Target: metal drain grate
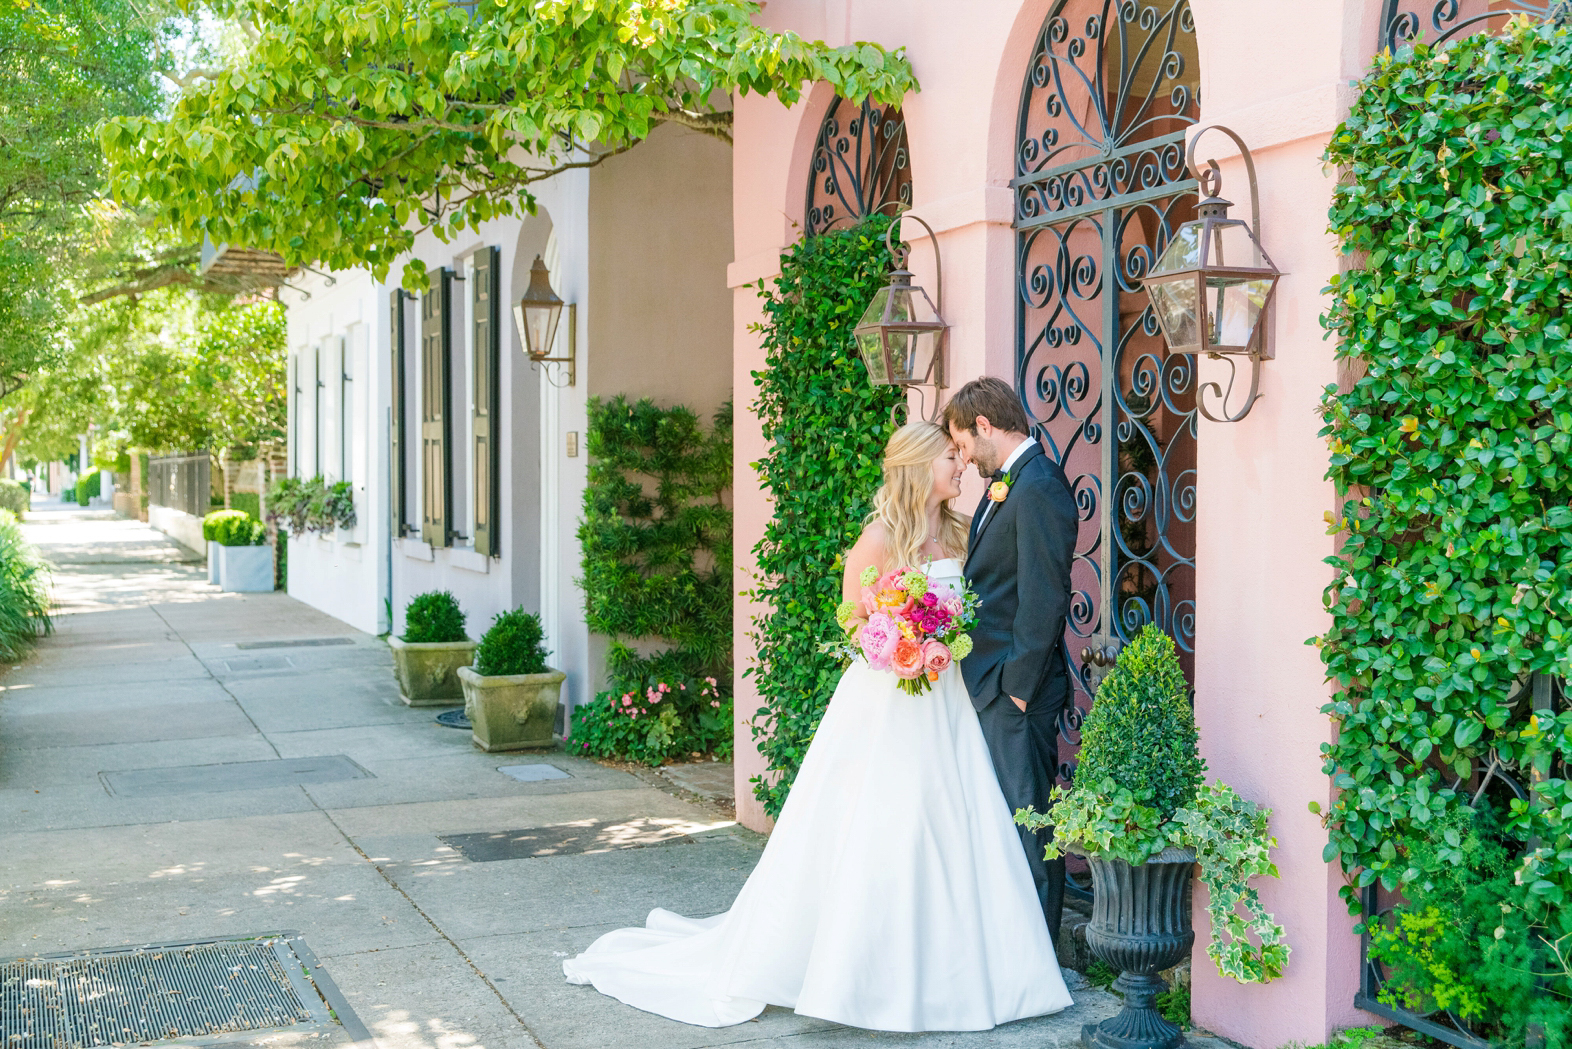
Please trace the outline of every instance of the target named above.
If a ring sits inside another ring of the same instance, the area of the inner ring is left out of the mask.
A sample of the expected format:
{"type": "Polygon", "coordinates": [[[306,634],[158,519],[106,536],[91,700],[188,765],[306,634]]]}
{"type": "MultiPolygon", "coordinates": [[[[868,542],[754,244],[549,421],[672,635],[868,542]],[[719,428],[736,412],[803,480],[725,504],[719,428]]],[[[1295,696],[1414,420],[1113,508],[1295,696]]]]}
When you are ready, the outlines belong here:
{"type": "MultiPolygon", "coordinates": [[[[313,1025],[338,1026],[314,984],[332,986],[319,972],[306,978],[314,959],[297,938],[269,937],[260,939],[136,947],[18,960],[0,965],[0,1030],[4,1049],[71,1049],[313,1025]]],[[[335,1002],[339,1020],[347,1027],[361,1028],[340,1002],[335,1002]]]]}
{"type": "Polygon", "coordinates": [[[346,637],[332,637],[269,641],[237,642],[234,647],[240,650],[249,650],[282,648],[350,645],[354,644],[354,639],[346,637]]]}

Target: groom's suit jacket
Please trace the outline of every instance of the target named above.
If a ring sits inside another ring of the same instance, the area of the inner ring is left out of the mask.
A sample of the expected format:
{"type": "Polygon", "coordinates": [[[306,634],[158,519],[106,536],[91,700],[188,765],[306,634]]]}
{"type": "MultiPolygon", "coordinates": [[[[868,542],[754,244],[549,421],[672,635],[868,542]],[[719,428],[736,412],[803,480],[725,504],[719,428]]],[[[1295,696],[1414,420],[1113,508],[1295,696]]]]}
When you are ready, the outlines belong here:
{"type": "Polygon", "coordinates": [[[973,519],[965,574],[979,601],[973,651],[961,662],[962,675],[979,712],[1003,695],[1019,697],[1033,707],[1041,702],[1057,709],[1068,697],[1069,681],[1062,643],[1071,592],[1071,566],[1078,530],[1078,516],[1072,491],[1061,468],[1034,442],[1012,466],[1009,495],[984,515],[991,502],[985,494],[973,519]]]}

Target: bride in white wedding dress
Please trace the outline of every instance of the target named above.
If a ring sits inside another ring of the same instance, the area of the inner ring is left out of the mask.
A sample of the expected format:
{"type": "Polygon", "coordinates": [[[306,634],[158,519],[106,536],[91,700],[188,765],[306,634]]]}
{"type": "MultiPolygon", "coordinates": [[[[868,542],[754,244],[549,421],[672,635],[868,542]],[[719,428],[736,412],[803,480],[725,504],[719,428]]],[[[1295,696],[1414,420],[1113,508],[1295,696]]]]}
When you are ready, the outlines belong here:
{"type": "MultiPolygon", "coordinates": [[[[1060,972],[1031,875],[957,664],[942,671],[931,689],[915,698],[899,690],[895,676],[857,661],[843,674],[760,860],[728,912],[698,920],[655,909],[643,928],[610,931],[562,966],[570,983],[587,984],[631,1006],[690,1024],[717,1027],[746,1022],[771,1004],[858,1028],[905,1032],[985,1030],[1002,1023],[1064,1009],[1072,1003],[1060,972]]],[[[886,448],[875,514],[846,559],[844,594],[855,600],[864,566],[924,565],[933,579],[960,587],[968,522],[950,509],[964,464],[940,426],[918,421],[899,429],[886,448]]]]}

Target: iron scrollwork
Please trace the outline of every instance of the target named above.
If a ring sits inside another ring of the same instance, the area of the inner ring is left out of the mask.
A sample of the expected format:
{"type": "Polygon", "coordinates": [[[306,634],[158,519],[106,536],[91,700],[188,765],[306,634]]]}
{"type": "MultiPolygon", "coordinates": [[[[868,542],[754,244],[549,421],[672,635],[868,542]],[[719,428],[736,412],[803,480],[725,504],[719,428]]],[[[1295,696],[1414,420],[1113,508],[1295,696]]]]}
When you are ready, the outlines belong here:
{"type": "Polygon", "coordinates": [[[1072,753],[1096,686],[1124,643],[1149,622],[1173,635],[1188,673],[1193,670],[1196,405],[1197,370],[1193,358],[1168,353],[1141,282],[1179,224],[1194,216],[1198,185],[1186,170],[1185,134],[1198,115],[1195,29],[1188,0],[1139,4],[1129,0],[1061,0],[1040,29],[1020,99],[1014,180],[1016,245],[1016,385],[1039,439],[1070,480],[1081,519],[1063,651],[1075,691],[1062,717],[1062,779],[1073,777],[1072,753]]]}
{"type": "Polygon", "coordinates": [[[1508,19],[1519,16],[1535,19],[1564,21],[1572,16],[1572,0],[1495,0],[1480,11],[1478,4],[1468,4],[1460,0],[1385,0],[1381,19],[1378,49],[1396,51],[1405,44],[1422,43],[1436,45],[1476,32],[1497,29],[1508,19]]]}
{"type": "Polygon", "coordinates": [[[887,213],[908,209],[912,200],[912,173],[904,119],[898,107],[877,105],[866,99],[859,105],[837,97],[824,117],[811,160],[805,209],[806,235],[819,236],[840,221],[856,221],[880,211],[887,213]]]}

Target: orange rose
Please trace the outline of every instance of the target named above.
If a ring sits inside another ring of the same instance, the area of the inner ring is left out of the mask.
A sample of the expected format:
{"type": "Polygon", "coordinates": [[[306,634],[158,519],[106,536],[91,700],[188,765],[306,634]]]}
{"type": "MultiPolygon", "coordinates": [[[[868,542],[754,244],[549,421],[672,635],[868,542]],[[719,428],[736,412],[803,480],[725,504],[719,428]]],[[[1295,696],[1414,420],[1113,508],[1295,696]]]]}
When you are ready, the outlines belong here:
{"type": "Polygon", "coordinates": [[[891,670],[899,677],[905,679],[914,679],[922,675],[925,670],[922,645],[913,639],[903,638],[896,643],[891,662],[891,670]]]}
{"type": "Polygon", "coordinates": [[[1010,485],[1004,481],[995,481],[988,489],[988,497],[993,501],[997,503],[1002,503],[1006,498],[1009,492],[1010,485]]]}

